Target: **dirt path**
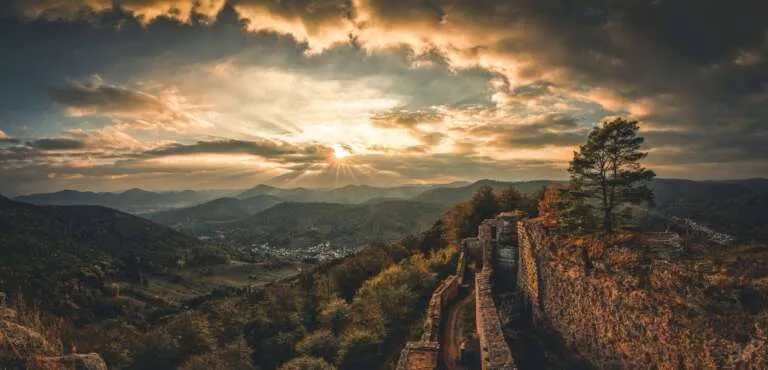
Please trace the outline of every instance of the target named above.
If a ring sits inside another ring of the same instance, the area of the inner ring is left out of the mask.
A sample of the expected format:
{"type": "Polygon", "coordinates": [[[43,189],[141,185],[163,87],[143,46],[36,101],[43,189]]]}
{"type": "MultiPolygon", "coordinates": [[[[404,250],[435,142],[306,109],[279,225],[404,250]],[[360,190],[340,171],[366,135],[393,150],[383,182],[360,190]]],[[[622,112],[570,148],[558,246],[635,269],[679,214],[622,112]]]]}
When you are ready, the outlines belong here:
{"type": "Polygon", "coordinates": [[[446,370],[465,370],[459,361],[460,347],[462,338],[463,326],[462,318],[466,309],[474,309],[474,292],[470,291],[462,300],[454,304],[448,309],[448,313],[445,324],[443,325],[442,342],[442,360],[446,370]]]}

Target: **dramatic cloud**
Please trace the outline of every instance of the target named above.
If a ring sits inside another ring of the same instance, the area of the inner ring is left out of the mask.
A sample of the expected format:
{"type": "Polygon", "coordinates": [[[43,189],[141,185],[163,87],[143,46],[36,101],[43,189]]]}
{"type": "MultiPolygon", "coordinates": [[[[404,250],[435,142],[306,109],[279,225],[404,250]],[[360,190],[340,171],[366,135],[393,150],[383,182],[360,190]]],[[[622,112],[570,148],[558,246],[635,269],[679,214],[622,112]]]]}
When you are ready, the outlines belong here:
{"type": "Polygon", "coordinates": [[[419,111],[393,110],[392,111],[380,112],[374,115],[371,120],[377,127],[388,128],[412,128],[420,124],[429,124],[439,122],[441,118],[440,112],[432,111],[419,111]]]}
{"type": "Polygon", "coordinates": [[[298,146],[283,142],[262,139],[255,141],[233,140],[201,141],[191,145],[175,144],[166,146],[144,153],[145,155],[154,156],[186,155],[199,154],[247,154],[259,156],[268,159],[290,162],[297,161],[304,163],[318,161],[327,161],[333,150],[330,148],[317,145],[298,146]]]}
{"type": "Polygon", "coordinates": [[[235,9],[239,15],[248,21],[248,29],[254,31],[272,31],[291,35],[300,41],[310,43],[312,48],[319,50],[329,47],[335,43],[350,40],[356,28],[352,20],[355,10],[353,4],[347,0],[325,0],[313,1],[301,0],[281,1],[259,0],[243,0],[235,3],[235,9]]]}
{"type": "Polygon", "coordinates": [[[418,139],[424,144],[428,146],[434,146],[440,143],[446,136],[444,133],[437,131],[439,125],[443,117],[443,114],[433,109],[429,110],[411,111],[400,109],[389,110],[391,111],[378,112],[371,117],[371,121],[375,127],[387,129],[404,129],[412,136],[418,139]]]}
{"type": "Polygon", "coordinates": [[[142,92],[130,90],[122,87],[103,84],[102,80],[98,79],[92,83],[82,84],[75,84],[55,90],[52,94],[54,101],[66,107],[67,113],[74,116],[81,116],[97,114],[111,114],[125,116],[133,116],[140,114],[160,115],[167,111],[168,107],[157,97],[142,92]]]}
{"type": "Polygon", "coordinates": [[[376,0],[12,0],[13,9],[24,22],[8,17],[0,29],[11,30],[0,46],[13,51],[0,66],[0,108],[5,130],[21,141],[12,142],[0,131],[0,163],[20,180],[35,178],[32,168],[55,176],[114,177],[116,182],[177,176],[181,169],[210,171],[239,183],[268,180],[309,186],[359,182],[384,183],[470,179],[479,177],[524,178],[562,177],[573,148],[583,141],[591,127],[607,117],[621,115],[639,120],[649,151],[648,163],[662,175],[707,178],[767,176],[768,106],[768,2],[757,0],[687,2],[675,1],[436,0],[432,1],[376,0]],[[342,148],[352,156],[334,160],[333,148],[342,148]]]}
{"type": "Polygon", "coordinates": [[[54,101],[63,106],[67,115],[72,117],[103,116],[115,118],[120,126],[132,128],[138,130],[164,130],[181,132],[189,130],[210,128],[212,124],[200,116],[201,112],[193,106],[187,103],[185,98],[172,89],[163,92],[163,96],[156,96],[149,93],[120,86],[106,84],[99,76],[95,76],[90,83],[73,83],[65,87],[57,89],[52,92],[52,97],[54,101]]]}
{"type": "Polygon", "coordinates": [[[581,125],[572,117],[555,114],[535,118],[532,122],[511,124],[494,124],[478,127],[469,132],[474,135],[480,135],[494,138],[493,143],[499,147],[510,148],[538,148],[550,146],[565,146],[572,147],[584,141],[589,129],[581,125]]]}
{"type": "Polygon", "coordinates": [[[40,139],[32,141],[27,143],[27,145],[33,148],[44,150],[67,150],[82,149],[88,146],[82,141],[74,139],[66,138],[51,138],[49,139],[40,139]]]}
{"type": "Polygon", "coordinates": [[[91,17],[98,13],[120,10],[132,14],[143,22],[151,22],[160,17],[165,17],[183,22],[190,22],[195,15],[207,20],[214,19],[226,2],[226,0],[15,0],[18,7],[22,9],[25,16],[32,18],[41,18],[51,20],[61,19],[66,20],[71,20],[91,17]]]}

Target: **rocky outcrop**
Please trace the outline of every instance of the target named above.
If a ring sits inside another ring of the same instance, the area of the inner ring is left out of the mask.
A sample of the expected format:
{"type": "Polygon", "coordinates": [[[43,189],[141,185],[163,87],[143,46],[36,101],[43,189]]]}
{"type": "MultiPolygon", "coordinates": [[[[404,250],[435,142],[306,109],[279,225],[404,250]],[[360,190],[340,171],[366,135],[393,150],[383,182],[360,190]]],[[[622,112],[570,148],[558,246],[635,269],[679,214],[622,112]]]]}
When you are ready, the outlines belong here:
{"type": "Polygon", "coordinates": [[[38,359],[35,361],[47,369],[64,369],[87,370],[108,370],[107,366],[103,359],[97,353],[91,353],[89,354],[72,354],[64,356],[44,357],[38,359]]]}
{"type": "Polygon", "coordinates": [[[0,307],[0,369],[35,369],[56,370],[60,369],[93,370],[106,370],[107,366],[103,359],[96,353],[86,354],[74,354],[62,355],[60,344],[52,343],[39,331],[25,324],[25,318],[6,307],[0,307]]]}

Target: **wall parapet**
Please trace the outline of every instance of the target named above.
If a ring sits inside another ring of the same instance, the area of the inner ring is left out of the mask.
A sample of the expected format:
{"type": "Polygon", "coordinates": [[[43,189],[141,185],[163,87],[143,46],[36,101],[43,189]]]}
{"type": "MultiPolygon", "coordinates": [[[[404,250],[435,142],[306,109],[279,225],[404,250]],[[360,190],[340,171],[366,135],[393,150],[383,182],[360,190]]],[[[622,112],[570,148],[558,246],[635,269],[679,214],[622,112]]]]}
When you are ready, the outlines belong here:
{"type": "Polygon", "coordinates": [[[439,337],[442,313],[443,309],[458,295],[458,277],[455,275],[450,275],[437,287],[430,299],[424,331],[422,335],[422,342],[439,342],[439,337]]]}
{"type": "Polygon", "coordinates": [[[462,281],[460,277],[463,273],[462,263],[465,257],[463,250],[459,257],[456,275],[450,275],[440,283],[431,296],[427,310],[424,328],[420,341],[412,341],[407,343],[401,351],[396,368],[398,370],[432,370],[437,369],[438,358],[440,343],[439,345],[443,311],[451,301],[455,299],[458,294],[459,285],[462,281]]]}
{"type": "Polygon", "coordinates": [[[516,369],[512,353],[504,338],[497,309],[493,300],[491,288],[491,281],[492,269],[485,267],[482,271],[477,273],[475,277],[475,294],[476,326],[480,343],[481,355],[481,366],[483,370],[511,370],[516,369]]]}
{"type": "Polygon", "coordinates": [[[499,314],[492,295],[492,278],[494,274],[494,265],[498,264],[502,267],[504,272],[510,273],[516,266],[515,261],[509,261],[509,257],[516,255],[516,244],[517,236],[515,225],[520,214],[501,214],[496,218],[484,220],[478,228],[478,237],[482,252],[483,267],[475,276],[475,301],[476,327],[480,343],[481,355],[481,366],[483,370],[511,370],[516,368],[512,352],[504,337],[499,314]]]}

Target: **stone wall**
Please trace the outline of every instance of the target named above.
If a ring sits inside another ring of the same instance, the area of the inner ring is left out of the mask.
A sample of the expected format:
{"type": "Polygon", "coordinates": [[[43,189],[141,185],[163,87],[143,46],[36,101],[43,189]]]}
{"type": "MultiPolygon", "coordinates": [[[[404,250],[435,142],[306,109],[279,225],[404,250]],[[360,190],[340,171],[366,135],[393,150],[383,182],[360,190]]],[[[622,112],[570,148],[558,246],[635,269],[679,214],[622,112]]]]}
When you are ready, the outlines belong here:
{"type": "Polygon", "coordinates": [[[494,250],[494,268],[498,270],[498,274],[507,275],[514,275],[517,268],[517,243],[518,234],[517,229],[517,220],[521,218],[521,214],[517,212],[506,212],[499,215],[494,219],[496,228],[496,247],[494,250]]]}
{"type": "Polygon", "coordinates": [[[443,309],[457,296],[459,285],[463,284],[467,266],[470,261],[475,261],[480,271],[475,276],[476,327],[481,348],[481,364],[483,370],[509,370],[516,369],[512,353],[504,338],[498,312],[492,297],[492,280],[494,272],[494,265],[500,266],[503,274],[513,275],[516,268],[517,244],[517,221],[519,214],[502,214],[495,218],[482,221],[478,229],[478,237],[464,239],[461,243],[462,252],[459,257],[456,274],[448,277],[438,286],[431,297],[421,341],[407,343],[401,354],[396,368],[400,370],[423,369],[435,369],[437,358],[439,351],[439,335],[443,309]]]}
{"type": "Polygon", "coordinates": [[[398,370],[432,370],[437,369],[438,358],[440,345],[439,346],[443,310],[456,298],[461,280],[460,276],[464,275],[464,269],[463,265],[466,257],[463,250],[459,257],[456,275],[451,275],[444,279],[441,283],[435,290],[430,298],[423,330],[421,340],[407,343],[401,352],[396,368],[398,370]]]}
{"type": "Polygon", "coordinates": [[[533,322],[537,321],[542,312],[541,308],[541,304],[543,297],[540,287],[540,268],[542,252],[546,245],[545,232],[544,228],[538,223],[524,222],[520,221],[517,225],[518,235],[518,255],[517,286],[519,290],[523,292],[523,299],[525,299],[528,313],[532,315],[533,322]]]}
{"type": "Polygon", "coordinates": [[[438,286],[431,297],[428,308],[424,331],[422,337],[422,342],[439,342],[439,336],[443,310],[449,303],[455,299],[458,293],[458,277],[455,275],[450,275],[438,286]]]}
{"type": "Polygon", "coordinates": [[[433,370],[437,369],[439,346],[437,342],[408,342],[401,352],[400,357],[396,366],[396,370],[433,370]]]}
{"type": "Polygon", "coordinates": [[[514,220],[506,217],[499,217],[492,219],[484,220],[479,227],[478,236],[482,250],[482,268],[475,276],[475,306],[476,328],[480,344],[481,356],[481,366],[483,370],[505,370],[516,369],[512,353],[504,337],[498,312],[492,296],[492,278],[494,274],[493,266],[497,264],[498,250],[502,248],[512,251],[516,250],[516,246],[509,243],[517,238],[509,236],[514,235],[514,220]]]}
{"type": "Polygon", "coordinates": [[[475,276],[475,305],[476,327],[480,344],[481,358],[481,366],[483,370],[507,370],[516,369],[511,350],[505,341],[500,322],[498,312],[493,300],[491,279],[492,269],[485,268],[475,276]]]}
{"type": "Polygon", "coordinates": [[[465,276],[468,263],[467,254],[466,249],[462,246],[461,252],[457,261],[456,275],[457,279],[457,284],[461,285],[466,283],[465,280],[465,276]]]}
{"type": "MultiPolygon", "coordinates": [[[[730,276],[719,267],[710,267],[701,261],[669,261],[650,259],[634,249],[611,248],[602,251],[603,256],[587,262],[580,256],[585,245],[567,245],[551,236],[536,221],[520,222],[518,236],[520,251],[518,286],[527,298],[537,329],[560,338],[567,351],[598,368],[725,369],[753,369],[768,368],[768,309],[758,307],[752,312],[741,305],[738,291],[744,291],[744,282],[734,278],[732,283],[722,283],[730,276]],[[635,260],[626,262],[628,256],[635,260]]],[[[765,289],[756,294],[765,295],[765,289]]]]}

